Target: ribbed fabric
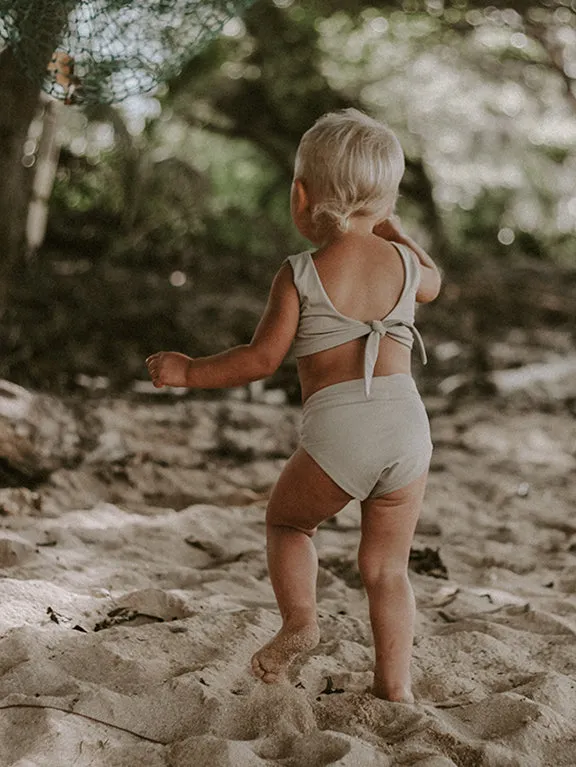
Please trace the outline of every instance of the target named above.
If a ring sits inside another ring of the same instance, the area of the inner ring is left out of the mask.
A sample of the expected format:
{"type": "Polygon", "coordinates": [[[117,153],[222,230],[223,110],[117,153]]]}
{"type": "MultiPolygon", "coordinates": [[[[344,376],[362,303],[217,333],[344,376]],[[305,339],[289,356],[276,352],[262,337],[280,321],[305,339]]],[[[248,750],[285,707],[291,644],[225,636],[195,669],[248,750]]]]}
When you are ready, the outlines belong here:
{"type": "Polygon", "coordinates": [[[349,380],[324,387],[313,394],[304,402],[303,409],[300,444],[319,466],[349,495],[362,500],[390,493],[404,487],[424,473],[429,465],[432,449],[429,424],[425,409],[413,378],[407,374],[394,374],[374,378],[371,397],[366,400],[363,379],[349,380]]]}
{"type": "Polygon", "coordinates": [[[294,347],[296,357],[304,356],[335,347],[361,337],[367,336],[365,352],[364,383],[366,398],[370,396],[373,374],[379,351],[381,338],[387,335],[411,349],[415,337],[423,360],[426,364],[426,353],[422,339],[414,324],[415,298],[419,283],[420,275],[418,263],[412,251],[402,244],[391,243],[396,247],[403,261],[405,276],[403,288],[397,304],[386,317],[365,322],[346,316],[337,311],[324,289],[309,251],[288,257],[287,261],[291,264],[294,280],[300,299],[300,317],[294,347]]]}

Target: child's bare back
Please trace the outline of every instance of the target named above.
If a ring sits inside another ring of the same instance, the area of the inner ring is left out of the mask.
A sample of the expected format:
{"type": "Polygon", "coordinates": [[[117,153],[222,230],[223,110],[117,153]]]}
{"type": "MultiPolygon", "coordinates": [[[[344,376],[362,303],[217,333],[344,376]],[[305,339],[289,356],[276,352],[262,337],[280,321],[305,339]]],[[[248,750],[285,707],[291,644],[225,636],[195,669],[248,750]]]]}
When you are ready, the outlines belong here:
{"type": "MultiPolygon", "coordinates": [[[[402,260],[396,248],[388,242],[370,232],[366,234],[351,234],[347,237],[333,242],[313,254],[314,265],[320,281],[331,303],[338,312],[345,316],[363,321],[381,319],[390,313],[400,299],[406,276],[402,260]]],[[[347,343],[299,359],[298,366],[303,402],[315,392],[330,384],[363,377],[365,339],[361,337],[347,343]]],[[[379,353],[374,372],[374,376],[384,376],[396,373],[411,373],[411,351],[385,335],[381,340],[379,353]]]]}

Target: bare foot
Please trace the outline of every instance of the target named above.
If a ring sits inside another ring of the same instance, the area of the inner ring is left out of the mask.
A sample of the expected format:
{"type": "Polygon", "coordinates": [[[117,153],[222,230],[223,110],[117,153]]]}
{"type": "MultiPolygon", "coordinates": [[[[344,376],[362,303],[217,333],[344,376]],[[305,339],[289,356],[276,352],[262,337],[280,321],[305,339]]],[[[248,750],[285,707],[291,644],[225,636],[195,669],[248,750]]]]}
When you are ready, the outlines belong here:
{"type": "Polygon", "coordinates": [[[372,694],[377,697],[392,702],[396,702],[410,704],[414,703],[414,697],[411,691],[411,686],[390,688],[375,679],[371,691],[372,694]]]}
{"type": "Polygon", "coordinates": [[[252,670],[255,676],[267,683],[277,682],[295,658],[301,653],[312,649],[318,645],[320,637],[319,627],[314,623],[296,629],[282,628],[271,641],[254,654],[251,661],[252,670]]]}

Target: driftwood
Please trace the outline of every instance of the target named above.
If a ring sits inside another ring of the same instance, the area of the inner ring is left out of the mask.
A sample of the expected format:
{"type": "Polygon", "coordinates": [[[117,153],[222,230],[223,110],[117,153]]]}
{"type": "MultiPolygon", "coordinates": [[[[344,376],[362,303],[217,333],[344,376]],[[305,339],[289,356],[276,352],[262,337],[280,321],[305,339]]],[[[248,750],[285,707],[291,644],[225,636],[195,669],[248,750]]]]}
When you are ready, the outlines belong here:
{"type": "Polygon", "coordinates": [[[0,380],[0,487],[32,487],[46,479],[52,471],[62,466],[76,464],[80,454],[80,438],[77,421],[73,413],[54,397],[34,393],[8,381],[0,380]]]}

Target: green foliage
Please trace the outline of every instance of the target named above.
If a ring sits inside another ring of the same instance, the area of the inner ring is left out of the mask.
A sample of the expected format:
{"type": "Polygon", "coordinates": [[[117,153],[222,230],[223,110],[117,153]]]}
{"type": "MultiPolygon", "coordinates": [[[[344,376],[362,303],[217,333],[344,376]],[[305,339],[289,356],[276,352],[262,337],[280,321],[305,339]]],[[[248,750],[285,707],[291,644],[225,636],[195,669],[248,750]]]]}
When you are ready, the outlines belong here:
{"type": "Polygon", "coordinates": [[[67,212],[85,213],[96,210],[109,214],[120,216],[123,204],[123,192],[117,168],[115,166],[114,157],[104,157],[102,161],[96,164],[91,164],[82,157],[76,157],[64,149],[61,154],[58,172],[56,177],[51,200],[53,215],[61,215],[67,212]]]}
{"type": "MultiPolygon", "coordinates": [[[[258,0],[246,15],[185,66],[154,99],[139,102],[124,110],[86,110],[84,124],[65,116],[66,138],[52,200],[48,239],[31,278],[18,286],[17,311],[10,316],[13,342],[2,374],[23,377],[31,360],[41,359],[54,343],[62,361],[48,377],[53,384],[65,369],[70,382],[78,372],[109,375],[118,386],[143,375],[142,359],[155,348],[180,348],[195,356],[250,339],[273,275],[286,255],[308,247],[295,231],[288,212],[293,156],[301,134],[323,112],[354,104],[387,121],[399,135],[409,161],[398,207],[407,224],[453,278],[461,281],[493,261],[504,272],[529,259],[554,267],[574,265],[573,237],[576,226],[574,98],[567,89],[575,69],[575,13],[561,22],[561,4],[497,3],[419,1],[373,5],[357,2],[276,3],[258,0]],[[79,137],[85,140],[85,151],[70,151],[79,137]],[[51,317],[38,331],[37,313],[51,317]]],[[[513,316],[497,315],[503,327],[525,316],[515,303],[513,316]]],[[[491,297],[474,291],[473,314],[491,297]]],[[[451,304],[445,320],[449,323],[456,309],[451,304]]]]}

